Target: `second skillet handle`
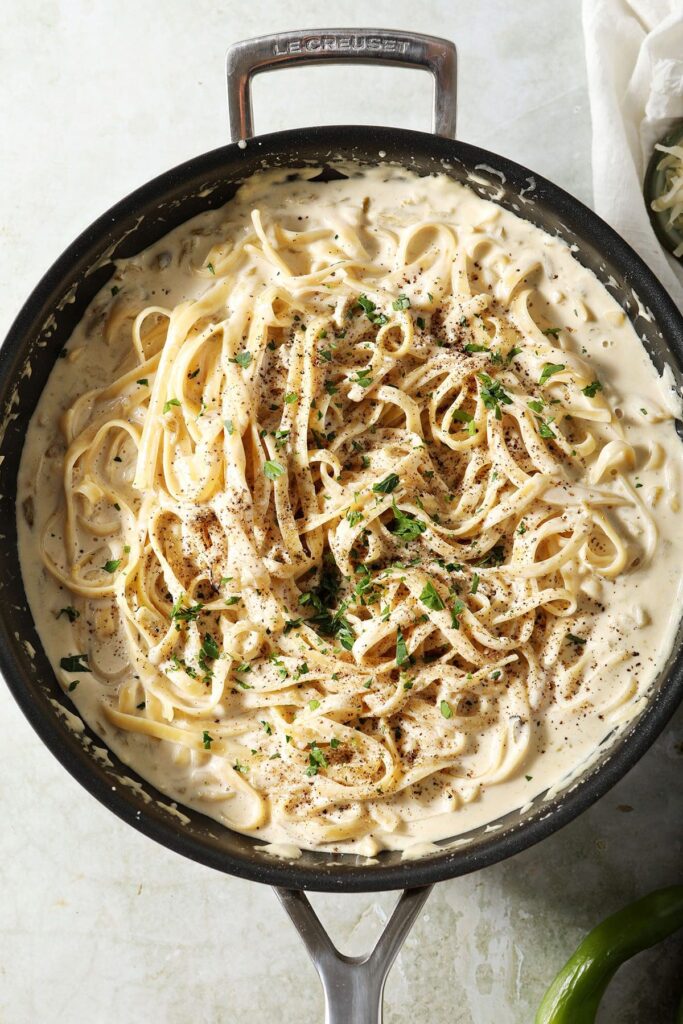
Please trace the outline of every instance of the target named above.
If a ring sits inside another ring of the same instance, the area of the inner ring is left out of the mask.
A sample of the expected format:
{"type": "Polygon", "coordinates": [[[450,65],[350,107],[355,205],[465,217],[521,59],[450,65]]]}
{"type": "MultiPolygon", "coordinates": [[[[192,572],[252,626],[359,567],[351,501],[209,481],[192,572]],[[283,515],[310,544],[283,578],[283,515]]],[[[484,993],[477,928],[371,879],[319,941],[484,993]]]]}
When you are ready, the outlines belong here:
{"type": "Polygon", "coordinates": [[[237,42],[227,51],[226,64],[230,133],[232,142],[249,139],[254,135],[251,96],[251,80],[255,74],[284,67],[331,63],[374,64],[425,69],[434,76],[433,133],[449,138],[455,138],[456,104],[456,49],[452,42],[435,36],[384,29],[325,29],[278,33],[237,42]]]}
{"type": "Polygon", "coordinates": [[[325,1024],[382,1024],[383,985],[400,949],[431,891],[431,886],[405,890],[371,953],[364,957],[349,957],[342,954],[334,946],[304,893],[298,890],[276,888],[276,893],[304,942],[322,983],[325,997],[325,1024]]]}

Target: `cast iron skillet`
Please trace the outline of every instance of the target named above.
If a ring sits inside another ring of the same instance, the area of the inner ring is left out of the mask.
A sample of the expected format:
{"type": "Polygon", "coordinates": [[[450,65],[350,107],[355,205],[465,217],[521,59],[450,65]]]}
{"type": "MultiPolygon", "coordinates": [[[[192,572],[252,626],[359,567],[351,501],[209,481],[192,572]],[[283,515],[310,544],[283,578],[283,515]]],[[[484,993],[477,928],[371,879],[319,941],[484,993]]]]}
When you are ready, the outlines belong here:
{"type": "Polygon", "coordinates": [[[606,284],[631,318],[658,370],[669,364],[680,386],[683,351],[683,321],[670,298],[635,252],[588,208],[547,180],[495,154],[455,141],[455,47],[446,40],[385,30],[326,30],[266,37],[237,44],[227,53],[228,91],[232,144],[201,155],[163,174],[128,196],[92,224],[52,266],[23,306],[0,352],[0,511],[6,541],[0,547],[0,668],[20,707],[49,749],[86,789],[122,819],[169,848],[221,871],[274,885],[303,936],[325,986],[329,1022],[379,1020],[384,978],[432,883],[484,867],[523,850],[563,826],[599,798],[637,761],[663,728],[683,694],[682,632],[641,714],[589,768],[554,795],[469,833],[465,844],[442,848],[416,861],[402,861],[399,854],[384,851],[373,864],[358,857],[305,852],[298,860],[280,860],[263,851],[261,842],[229,831],[190,809],[181,820],[168,800],[110,753],[108,760],[93,755],[103,744],[88,728],[74,732],[71,703],[58,684],[36,633],[23,588],[16,547],[15,504],[17,471],[27,425],[56,358],[92,298],[113,273],[112,258],[133,255],[200,211],[221,206],[233,196],[238,182],[263,166],[319,164],[328,178],[339,174],[330,166],[337,157],[375,164],[385,159],[420,173],[444,172],[576,247],[576,257],[606,284]],[[250,80],[255,73],[276,67],[329,60],[422,67],[435,78],[434,134],[377,127],[345,126],[283,131],[252,139],[250,80]],[[407,889],[374,953],[364,962],[340,957],[326,936],[301,890],[359,891],[407,889]]]}

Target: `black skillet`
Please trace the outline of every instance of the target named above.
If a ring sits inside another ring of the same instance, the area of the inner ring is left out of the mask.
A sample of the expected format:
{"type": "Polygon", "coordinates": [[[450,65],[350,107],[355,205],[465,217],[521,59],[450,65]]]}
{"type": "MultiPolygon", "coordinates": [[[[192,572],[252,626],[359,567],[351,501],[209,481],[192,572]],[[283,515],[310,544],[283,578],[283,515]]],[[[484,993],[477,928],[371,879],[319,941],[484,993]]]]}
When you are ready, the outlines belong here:
{"type": "Polygon", "coordinates": [[[406,862],[397,853],[383,852],[373,864],[357,856],[304,852],[298,860],[281,860],[264,851],[261,842],[230,831],[189,809],[185,825],[169,807],[165,797],[110,754],[111,767],[92,757],[91,740],[102,746],[89,729],[74,733],[61,709],[74,710],[57,682],[37,636],[23,588],[16,546],[15,505],[17,471],[27,425],[56,358],[91,300],[113,273],[112,258],[135,254],[190,217],[228,202],[240,181],[264,166],[322,165],[324,177],[335,158],[373,164],[386,160],[423,174],[443,172],[577,248],[575,257],[598,276],[627,312],[659,372],[668,363],[680,387],[683,352],[683,319],[653,274],[631,248],[588,208],[547,180],[495,154],[454,140],[456,48],[443,39],[386,30],[330,30],[275,35],[236,44],[227,55],[231,144],[199,156],[149,182],[110,209],[76,239],[43,277],[21,310],[0,352],[0,513],[5,540],[0,549],[0,668],[20,707],[48,748],[85,788],[122,819],[168,848],[221,871],[274,886],[307,945],[324,985],[329,1023],[379,1021],[385,976],[433,883],[481,868],[511,856],[551,834],[595,802],[633,766],[658,735],[683,696],[682,630],[644,708],[628,729],[611,743],[606,738],[602,755],[562,789],[498,820],[495,829],[480,827],[467,834],[467,843],[406,862]],[[281,131],[260,137],[252,136],[250,85],[253,74],[280,67],[329,62],[394,64],[429,70],[435,79],[434,134],[359,125],[281,131]],[[374,952],[363,961],[337,954],[302,891],[355,891],[406,890],[374,952]],[[124,775],[140,783],[139,792],[120,781],[124,775]]]}

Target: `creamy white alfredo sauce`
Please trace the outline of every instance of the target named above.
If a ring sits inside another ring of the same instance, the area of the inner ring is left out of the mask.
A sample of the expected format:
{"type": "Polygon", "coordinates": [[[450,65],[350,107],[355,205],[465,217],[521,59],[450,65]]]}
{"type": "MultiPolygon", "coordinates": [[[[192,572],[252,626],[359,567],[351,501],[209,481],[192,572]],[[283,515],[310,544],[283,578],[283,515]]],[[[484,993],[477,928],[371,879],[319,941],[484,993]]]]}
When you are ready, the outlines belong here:
{"type": "Polygon", "coordinates": [[[267,841],[279,855],[304,847],[374,854],[383,848],[419,851],[500,817],[571,775],[639,711],[671,646],[679,616],[683,551],[679,498],[683,453],[673,422],[680,408],[670,380],[659,378],[623,310],[565,244],[444,176],[420,178],[400,169],[382,166],[327,183],[309,182],[315,172],[267,172],[248,180],[228,206],[190,221],[138,256],[118,263],[114,278],[95,299],[56,364],[29,427],[18,482],[19,547],[26,590],[42,644],[81,716],[120,758],[174,800],[267,841]]]}

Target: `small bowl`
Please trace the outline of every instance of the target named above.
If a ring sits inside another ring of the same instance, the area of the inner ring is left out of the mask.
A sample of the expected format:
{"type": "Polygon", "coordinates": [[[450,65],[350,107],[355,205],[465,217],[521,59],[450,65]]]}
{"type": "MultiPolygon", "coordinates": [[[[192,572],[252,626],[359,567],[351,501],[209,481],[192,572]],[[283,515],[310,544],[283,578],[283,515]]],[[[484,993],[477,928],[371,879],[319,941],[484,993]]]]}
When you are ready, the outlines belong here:
{"type": "MultiPolygon", "coordinates": [[[[654,230],[662,246],[673,254],[676,249],[683,244],[683,224],[679,227],[669,222],[669,211],[658,212],[652,209],[652,202],[663,194],[667,189],[666,176],[665,171],[659,168],[664,156],[659,150],[654,149],[648,165],[644,179],[643,192],[648,213],[654,230]]],[[[658,144],[665,146],[683,145],[683,120],[676,122],[675,128],[660,140],[658,144]]],[[[683,259],[683,253],[676,258],[683,259]]]]}

